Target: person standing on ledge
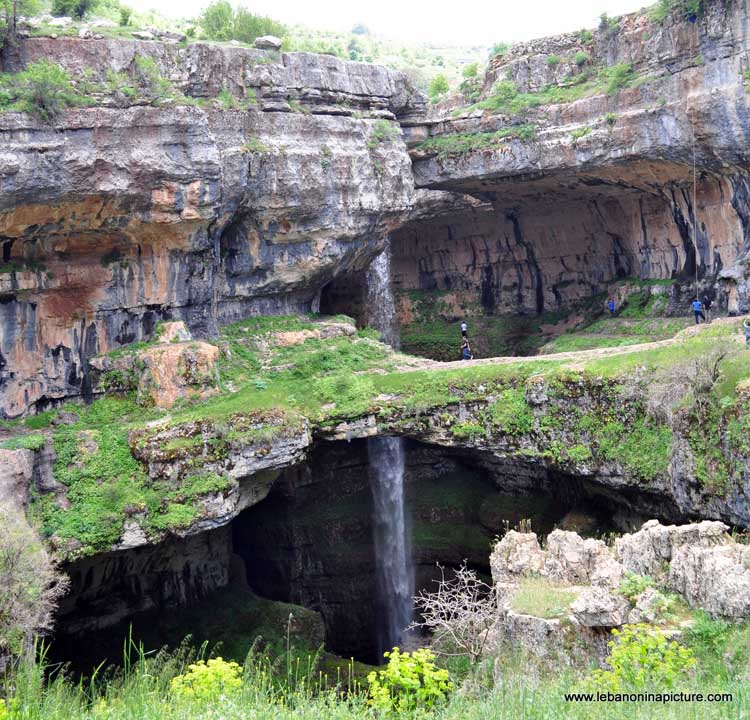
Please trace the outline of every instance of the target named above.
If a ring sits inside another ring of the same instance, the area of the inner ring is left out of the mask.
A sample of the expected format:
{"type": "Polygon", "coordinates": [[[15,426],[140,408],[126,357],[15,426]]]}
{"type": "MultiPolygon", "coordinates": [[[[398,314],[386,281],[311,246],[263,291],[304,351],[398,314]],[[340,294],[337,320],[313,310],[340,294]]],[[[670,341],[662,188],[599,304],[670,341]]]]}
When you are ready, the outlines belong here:
{"type": "Polygon", "coordinates": [[[615,317],[615,308],[616,308],[614,299],[610,298],[607,304],[610,313],[610,317],[615,317]]]}
{"type": "Polygon", "coordinates": [[[746,348],[750,348],[750,320],[745,319],[743,323],[745,338],[746,348]]]}
{"type": "Polygon", "coordinates": [[[462,360],[472,360],[473,356],[471,350],[468,340],[464,339],[462,346],[461,345],[462,360]]]}
{"type": "Polygon", "coordinates": [[[711,299],[706,295],[704,295],[703,302],[703,306],[706,314],[707,322],[710,322],[710,311],[712,304],[711,299]]]}
{"type": "Polygon", "coordinates": [[[461,329],[462,337],[465,340],[467,340],[467,332],[468,328],[467,324],[465,320],[462,320],[460,325],[461,329]]]}
{"type": "Polygon", "coordinates": [[[696,324],[699,324],[700,322],[699,318],[702,318],[705,323],[706,318],[703,312],[703,305],[701,301],[697,298],[693,301],[692,306],[693,310],[696,324]]]}

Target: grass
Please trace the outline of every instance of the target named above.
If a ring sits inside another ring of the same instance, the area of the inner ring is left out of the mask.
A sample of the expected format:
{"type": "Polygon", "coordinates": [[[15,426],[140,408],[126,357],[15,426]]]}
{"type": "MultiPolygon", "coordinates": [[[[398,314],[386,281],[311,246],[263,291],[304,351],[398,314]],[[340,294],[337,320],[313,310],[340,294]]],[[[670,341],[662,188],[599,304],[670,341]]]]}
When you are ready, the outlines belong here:
{"type": "Polygon", "coordinates": [[[472,152],[496,149],[505,145],[510,140],[516,139],[524,141],[532,141],[535,136],[535,127],[532,123],[504,128],[493,132],[479,132],[475,133],[442,135],[430,138],[417,146],[417,150],[429,155],[434,155],[441,160],[466,154],[472,152]]]}
{"type": "MultiPolygon", "coordinates": [[[[704,355],[736,330],[726,326],[708,326],[701,334],[676,345],[645,350],[636,354],[595,358],[581,363],[582,369],[570,372],[563,361],[529,357],[513,363],[397,372],[398,356],[365,333],[321,339],[313,337],[292,346],[275,343],[275,332],[314,334],[319,326],[315,317],[296,317],[253,318],[225,328],[221,336],[220,395],[200,402],[185,402],[168,412],[140,407],[131,396],[107,397],[86,407],[70,406],[79,415],[75,424],[56,426],[49,431],[56,451],[55,478],[65,486],[70,507],[62,508],[50,494],[33,497],[30,510],[45,536],[52,539],[62,557],[76,557],[106,550],[119,540],[126,520],[133,517],[152,538],[187,527],[201,516],[201,498],[227,490],[230,481],[203,465],[222,461],[235,448],[246,446],[269,447],[277,437],[298,437],[305,418],[314,430],[372,414],[385,432],[409,433],[422,414],[452,414],[455,406],[477,404],[472,417],[447,426],[468,444],[506,439],[525,458],[529,453],[553,466],[574,472],[578,464],[613,462],[646,484],[667,475],[674,431],[648,415],[641,401],[622,392],[632,377],[648,373],[652,377],[704,355]],[[159,451],[166,458],[181,458],[181,473],[170,482],[149,479],[144,465],[132,455],[131,443],[162,442],[159,434],[174,429],[159,451]],[[527,403],[525,385],[532,374],[545,378],[551,400],[542,414],[527,403]],[[205,441],[199,441],[190,423],[200,422],[205,441]],[[162,419],[157,427],[145,428],[147,421],[162,419]]],[[[702,431],[689,436],[696,453],[698,478],[714,492],[725,492],[739,471],[731,462],[742,449],[747,413],[737,404],[735,386],[748,375],[748,366],[739,349],[724,361],[725,373],[712,396],[710,415],[700,420],[702,431]]],[[[46,434],[38,431],[5,440],[4,447],[41,447],[46,434]]],[[[54,417],[45,414],[37,422],[46,427],[54,417]]]]}
{"type": "MultiPolygon", "coordinates": [[[[297,663],[276,665],[257,652],[245,660],[241,688],[209,704],[193,699],[178,699],[169,691],[171,679],[184,671],[197,655],[188,648],[149,656],[137,648],[130,649],[124,670],[88,684],[68,680],[60,671],[26,659],[8,686],[7,697],[12,719],[43,720],[194,720],[211,717],[223,720],[245,720],[249,718],[272,718],[276,720],[342,720],[376,716],[368,706],[365,691],[345,669],[335,682],[330,676],[316,677],[314,668],[300,668],[297,663]]],[[[516,648],[498,657],[494,681],[481,678],[492,677],[491,668],[482,667],[477,681],[449,697],[447,704],[437,706],[428,716],[437,720],[519,720],[556,720],[560,718],[610,720],[654,719],[659,720],[707,720],[745,717],[750,709],[750,685],[733,664],[723,662],[721,650],[736,648],[744,630],[728,633],[706,622],[699,635],[691,636],[690,644],[698,650],[699,672],[684,691],[730,693],[730,702],[573,702],[565,694],[578,691],[581,676],[567,668],[544,669],[516,648]],[[714,676],[707,671],[713,667],[718,671],[714,676]]],[[[399,713],[406,720],[426,717],[423,710],[399,713]]],[[[452,663],[453,672],[458,673],[459,663],[452,663]]],[[[665,688],[652,688],[657,693],[665,688]]]]}
{"type": "Polygon", "coordinates": [[[512,609],[518,613],[546,619],[557,619],[569,615],[569,607],[576,597],[576,592],[560,587],[545,578],[529,576],[522,578],[518,589],[513,596],[511,603],[512,609]]]}
{"type": "MultiPolygon", "coordinates": [[[[620,63],[615,65],[595,68],[586,66],[580,73],[571,77],[567,85],[549,85],[537,92],[527,93],[519,92],[515,83],[511,80],[504,80],[496,83],[490,96],[468,107],[455,111],[454,116],[480,109],[488,111],[493,114],[519,115],[538,107],[550,105],[570,103],[584,98],[602,94],[612,95],[633,84],[638,79],[631,65],[626,63],[620,63]]],[[[585,66],[585,59],[580,65],[585,66]]]]}

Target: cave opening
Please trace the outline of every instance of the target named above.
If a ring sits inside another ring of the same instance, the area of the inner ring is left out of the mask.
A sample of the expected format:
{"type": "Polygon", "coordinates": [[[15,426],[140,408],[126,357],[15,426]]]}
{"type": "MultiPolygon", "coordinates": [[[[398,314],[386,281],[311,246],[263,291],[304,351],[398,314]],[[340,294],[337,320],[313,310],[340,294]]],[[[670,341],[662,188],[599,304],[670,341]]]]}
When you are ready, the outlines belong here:
{"type": "MultiPolygon", "coordinates": [[[[652,296],[663,295],[655,319],[677,316],[689,317],[689,301],[695,293],[696,261],[699,267],[700,294],[723,306],[727,301],[717,284],[718,272],[742,252],[742,245],[718,232],[723,196],[729,191],[721,179],[705,176],[698,183],[699,224],[696,229],[691,197],[686,188],[692,179],[684,166],[671,166],[661,185],[643,184],[642,179],[656,170],[647,164],[619,168],[623,177],[592,177],[574,174],[515,180],[496,178],[480,184],[458,183],[452,190],[422,191],[408,220],[390,232],[391,284],[403,352],[442,361],[461,359],[460,321],[467,320],[474,357],[527,356],[549,351],[557,336],[606,317],[606,300],[614,293],[619,307],[631,297],[642,297],[644,286],[652,296]]],[[[321,311],[327,314],[349,314],[363,327],[369,323],[366,269],[348,269],[321,290],[321,311]]]]}
{"type": "MultiPolygon", "coordinates": [[[[230,524],[183,538],[172,538],[157,545],[112,552],[75,562],[66,568],[73,588],[62,604],[51,656],[84,673],[102,662],[121,663],[124,639],[131,637],[149,650],[178,645],[189,634],[196,644],[222,642],[222,654],[241,661],[257,636],[270,632],[270,617],[277,617],[275,631],[282,639],[288,616],[292,614],[311,645],[322,644],[335,655],[369,663],[382,661],[381,628],[385,611],[376,563],[371,461],[367,439],[317,442],[304,462],[282,471],[263,500],[243,511],[230,524]]],[[[489,557],[493,543],[508,529],[525,522],[542,537],[556,527],[592,534],[633,527],[644,519],[625,496],[603,489],[585,478],[565,475],[548,470],[538,463],[506,459],[474,450],[437,446],[404,439],[404,504],[414,591],[434,589],[443,567],[449,571],[465,563],[486,581],[490,578],[489,557]]]]}

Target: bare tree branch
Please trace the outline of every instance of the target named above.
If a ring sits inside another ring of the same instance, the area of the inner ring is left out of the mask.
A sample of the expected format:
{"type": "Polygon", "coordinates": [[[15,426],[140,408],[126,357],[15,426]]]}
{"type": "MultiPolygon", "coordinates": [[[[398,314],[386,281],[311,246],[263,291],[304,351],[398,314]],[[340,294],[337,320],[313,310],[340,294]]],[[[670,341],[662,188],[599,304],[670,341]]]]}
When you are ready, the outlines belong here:
{"type": "Polygon", "coordinates": [[[410,629],[428,629],[433,633],[435,652],[445,656],[467,655],[473,667],[482,657],[489,633],[497,618],[497,601],[495,588],[477,578],[476,573],[464,565],[454,571],[453,577],[447,579],[444,567],[438,565],[441,575],[436,592],[421,591],[414,599],[423,621],[411,623],[410,629]]]}

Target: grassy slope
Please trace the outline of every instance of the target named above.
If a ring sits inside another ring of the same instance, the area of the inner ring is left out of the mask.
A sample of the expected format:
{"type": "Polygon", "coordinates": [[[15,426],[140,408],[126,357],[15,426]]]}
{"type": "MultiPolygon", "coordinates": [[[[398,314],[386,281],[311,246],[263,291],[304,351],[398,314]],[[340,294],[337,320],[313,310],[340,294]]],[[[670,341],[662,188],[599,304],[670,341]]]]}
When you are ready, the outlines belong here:
{"type": "MultiPolygon", "coordinates": [[[[303,416],[319,428],[375,412],[382,423],[394,429],[413,422],[420,414],[437,410],[456,438],[510,437],[525,454],[523,439],[531,439],[547,460],[571,469],[594,458],[617,461],[645,481],[667,472],[673,431],[646,413],[643,401],[622,395],[634,378],[656,378],[712,352],[716,345],[737,332],[733,326],[715,325],[677,344],[632,354],[575,359],[576,370],[568,370],[569,360],[528,358],[517,362],[397,371],[397,365],[405,360],[363,332],[353,338],[311,339],[300,345],[258,351],[256,343],[277,330],[315,329],[314,318],[255,318],[226,328],[222,334],[221,394],[206,401],[178,406],[169,411],[138,407],[130,397],[107,397],[87,407],[68,407],[80,416],[76,424],[31,429],[18,422],[12,429],[27,431],[27,439],[10,438],[5,445],[39,444],[40,433],[50,432],[57,451],[56,478],[67,486],[71,507],[62,510],[50,495],[32,498],[31,513],[46,534],[76,554],[103,551],[119,539],[126,517],[146,513],[139,522],[153,535],[185,527],[197,518],[199,497],[223,489],[226,479],[199,471],[175,484],[148,483],[144,468],[129,454],[128,433],[156,419],[173,426],[200,419],[222,426],[227,435],[251,413],[268,420],[269,432],[296,428],[303,416]],[[531,375],[545,376],[555,406],[538,418],[526,401],[524,385],[531,375]],[[458,423],[453,413],[459,403],[484,402],[488,394],[498,398],[472,421],[458,423]],[[597,397],[595,410],[582,412],[575,407],[580,390],[597,397]]],[[[690,440],[700,460],[696,471],[703,482],[721,492],[741,468],[729,466],[721,449],[720,432],[738,455],[746,452],[749,408],[735,397],[736,384],[750,376],[750,366],[740,344],[734,343],[731,355],[723,362],[723,376],[711,393],[707,411],[690,440]]]]}

